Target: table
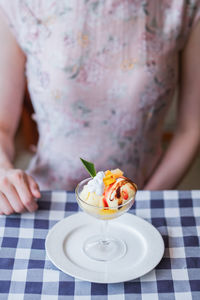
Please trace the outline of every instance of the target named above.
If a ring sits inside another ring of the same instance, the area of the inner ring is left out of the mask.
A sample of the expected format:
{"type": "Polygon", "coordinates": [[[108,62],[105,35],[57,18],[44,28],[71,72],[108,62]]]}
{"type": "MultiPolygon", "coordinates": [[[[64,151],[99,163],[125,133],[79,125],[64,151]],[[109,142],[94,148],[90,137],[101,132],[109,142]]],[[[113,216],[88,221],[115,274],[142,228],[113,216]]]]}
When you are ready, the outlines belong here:
{"type": "Polygon", "coordinates": [[[45,238],[50,228],[58,221],[79,210],[74,193],[62,191],[42,192],[42,196],[39,202],[39,210],[35,213],[25,213],[21,215],[0,216],[0,300],[38,299],[51,300],[57,299],[96,300],[158,300],[173,300],[200,300],[200,189],[192,191],[138,191],[135,204],[130,211],[152,223],[160,232],[164,240],[166,249],[162,260],[156,268],[139,279],[119,284],[100,284],[81,281],[59,271],[48,259],[45,252],[45,238]]]}

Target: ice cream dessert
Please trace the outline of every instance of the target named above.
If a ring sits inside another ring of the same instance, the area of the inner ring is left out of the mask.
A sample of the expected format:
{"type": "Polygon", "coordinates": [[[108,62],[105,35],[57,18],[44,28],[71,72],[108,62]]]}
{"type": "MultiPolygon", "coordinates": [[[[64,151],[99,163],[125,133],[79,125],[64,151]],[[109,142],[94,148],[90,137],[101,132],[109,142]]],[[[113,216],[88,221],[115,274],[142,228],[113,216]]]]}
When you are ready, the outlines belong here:
{"type": "Polygon", "coordinates": [[[82,208],[88,212],[94,214],[98,214],[103,216],[108,215],[115,214],[119,212],[119,210],[128,209],[134,202],[135,196],[137,189],[136,184],[127,177],[123,176],[123,172],[119,169],[113,170],[108,170],[104,172],[102,171],[98,172],[95,176],[86,182],[81,191],[79,197],[82,200],[81,203],[82,208]]]}

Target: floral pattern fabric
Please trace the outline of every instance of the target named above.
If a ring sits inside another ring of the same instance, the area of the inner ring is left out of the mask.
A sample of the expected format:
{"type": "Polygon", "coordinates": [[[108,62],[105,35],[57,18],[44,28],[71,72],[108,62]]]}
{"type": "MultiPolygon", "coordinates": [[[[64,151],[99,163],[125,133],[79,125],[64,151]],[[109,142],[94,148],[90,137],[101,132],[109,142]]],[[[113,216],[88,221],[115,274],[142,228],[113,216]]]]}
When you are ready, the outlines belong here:
{"type": "Polygon", "coordinates": [[[0,0],[0,7],[8,18],[11,29],[27,58],[26,71],[28,86],[35,112],[33,117],[37,122],[40,136],[36,153],[27,171],[36,179],[42,189],[65,189],[72,190],[80,180],[87,175],[78,157],[94,162],[97,170],[120,168],[142,188],[144,184],[156,166],[161,156],[161,141],[164,118],[170,105],[176,87],[178,83],[178,57],[180,52],[184,47],[191,32],[200,17],[200,2],[192,0],[59,0],[0,0]]]}

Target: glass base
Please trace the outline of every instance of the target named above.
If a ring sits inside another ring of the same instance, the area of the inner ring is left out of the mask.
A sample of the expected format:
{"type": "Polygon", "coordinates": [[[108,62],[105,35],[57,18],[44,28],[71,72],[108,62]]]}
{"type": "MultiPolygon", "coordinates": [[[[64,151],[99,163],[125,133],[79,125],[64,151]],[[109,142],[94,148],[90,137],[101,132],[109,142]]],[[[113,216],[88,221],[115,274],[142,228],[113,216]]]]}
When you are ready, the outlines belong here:
{"type": "Polygon", "coordinates": [[[102,261],[107,262],[120,259],[120,258],[124,256],[127,250],[127,249],[126,245],[124,241],[113,237],[108,237],[106,240],[100,235],[96,236],[93,236],[87,239],[84,244],[83,246],[83,250],[86,255],[92,259],[98,261],[102,261]]]}

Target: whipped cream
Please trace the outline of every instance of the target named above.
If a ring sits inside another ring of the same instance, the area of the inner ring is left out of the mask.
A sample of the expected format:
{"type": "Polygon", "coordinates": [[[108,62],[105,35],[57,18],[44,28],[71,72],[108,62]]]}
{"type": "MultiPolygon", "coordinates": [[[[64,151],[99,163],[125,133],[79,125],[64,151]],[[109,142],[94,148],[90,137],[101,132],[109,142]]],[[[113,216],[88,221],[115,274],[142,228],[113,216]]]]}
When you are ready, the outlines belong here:
{"type": "Polygon", "coordinates": [[[104,186],[105,188],[104,184],[103,179],[105,176],[104,172],[102,171],[101,171],[97,173],[96,176],[87,183],[87,187],[89,192],[93,192],[97,194],[98,196],[102,196],[102,195],[104,191],[104,186]]]}

